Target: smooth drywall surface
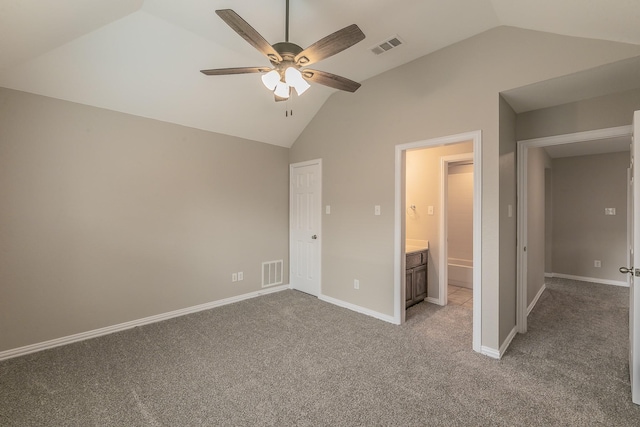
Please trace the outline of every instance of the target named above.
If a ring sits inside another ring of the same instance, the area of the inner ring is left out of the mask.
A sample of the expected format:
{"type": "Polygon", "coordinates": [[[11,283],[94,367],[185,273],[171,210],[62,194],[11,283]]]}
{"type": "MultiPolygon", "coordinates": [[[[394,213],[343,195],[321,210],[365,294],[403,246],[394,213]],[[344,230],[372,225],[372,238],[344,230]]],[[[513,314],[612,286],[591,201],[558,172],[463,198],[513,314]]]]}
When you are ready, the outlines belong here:
{"type": "MultiPolygon", "coordinates": [[[[482,325],[482,345],[496,350],[500,347],[499,319],[502,312],[515,311],[515,282],[504,283],[505,288],[512,288],[514,298],[499,305],[501,255],[499,249],[501,218],[499,194],[501,180],[498,131],[499,121],[499,92],[639,55],[640,46],[561,36],[507,27],[498,27],[365,81],[356,93],[333,94],[292,147],[290,160],[294,162],[323,158],[323,202],[332,206],[331,215],[323,215],[323,294],[392,316],[394,296],[394,214],[395,145],[478,130],[482,131],[482,325]],[[381,205],[381,216],[373,216],[373,205],[381,205]],[[353,290],[353,278],[360,278],[360,290],[353,290]]],[[[510,174],[503,179],[515,180],[510,174]]]]}
{"type": "Polygon", "coordinates": [[[545,168],[551,162],[544,148],[529,148],[527,156],[527,240],[526,244],[527,262],[527,306],[529,306],[545,283],[545,250],[546,246],[545,239],[546,234],[545,217],[546,213],[545,168]]]}
{"type": "Polygon", "coordinates": [[[553,271],[553,220],[552,222],[553,214],[553,171],[551,167],[545,169],[545,274],[551,274],[553,271]]]}
{"type": "Polygon", "coordinates": [[[448,177],[448,198],[447,215],[448,259],[453,258],[473,262],[473,164],[458,165],[454,164],[449,166],[448,177]]]}
{"type": "Polygon", "coordinates": [[[499,242],[499,257],[500,261],[499,270],[499,342],[503,343],[514,329],[516,322],[516,307],[515,303],[517,296],[517,227],[516,220],[517,216],[516,209],[517,205],[516,150],[515,128],[516,114],[503,97],[499,95],[499,165],[500,171],[499,194],[499,215],[500,219],[499,242]]]}
{"type": "Polygon", "coordinates": [[[406,218],[406,239],[429,240],[428,281],[428,297],[439,299],[440,257],[440,243],[441,187],[441,161],[442,157],[458,154],[473,152],[473,143],[469,141],[450,145],[412,150],[406,151],[406,206],[416,205],[415,211],[408,208],[406,218]],[[428,206],[433,206],[433,215],[428,215],[428,206]]]}
{"type": "MultiPolygon", "coordinates": [[[[0,351],[6,350],[256,291],[261,289],[261,262],[288,258],[288,149],[6,89],[0,91],[0,351]],[[243,271],[245,280],[232,283],[231,273],[243,271]]],[[[288,278],[285,260],[285,284],[288,278]]]]}
{"type": "Polygon", "coordinates": [[[553,273],[608,280],[624,281],[625,277],[617,271],[619,267],[627,265],[627,171],[630,161],[630,155],[627,151],[617,153],[552,159],[553,179],[553,273]],[[616,215],[605,215],[605,208],[615,208],[616,215]],[[601,260],[601,268],[594,267],[594,260],[601,260]]]}
{"type": "Polygon", "coordinates": [[[548,108],[518,114],[516,132],[518,140],[522,140],[580,132],[628,125],[632,124],[633,112],[640,109],[640,89],[590,99],[548,108]]]}

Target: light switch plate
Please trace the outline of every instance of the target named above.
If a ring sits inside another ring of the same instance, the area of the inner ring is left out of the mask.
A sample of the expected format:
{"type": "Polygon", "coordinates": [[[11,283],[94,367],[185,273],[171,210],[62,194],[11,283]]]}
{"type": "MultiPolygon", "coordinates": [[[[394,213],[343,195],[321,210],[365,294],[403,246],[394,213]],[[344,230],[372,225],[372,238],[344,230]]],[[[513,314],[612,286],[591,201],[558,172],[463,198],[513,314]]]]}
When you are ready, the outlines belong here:
{"type": "Polygon", "coordinates": [[[377,215],[381,215],[381,209],[380,205],[375,205],[374,208],[374,214],[377,215]]]}

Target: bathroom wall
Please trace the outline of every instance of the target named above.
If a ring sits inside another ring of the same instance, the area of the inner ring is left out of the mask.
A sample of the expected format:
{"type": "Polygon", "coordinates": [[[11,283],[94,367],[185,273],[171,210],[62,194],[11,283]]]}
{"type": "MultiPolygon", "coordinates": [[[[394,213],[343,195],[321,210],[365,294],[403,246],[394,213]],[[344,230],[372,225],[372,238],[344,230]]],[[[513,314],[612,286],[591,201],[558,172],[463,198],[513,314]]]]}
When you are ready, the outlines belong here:
{"type": "Polygon", "coordinates": [[[406,152],[406,239],[428,240],[430,250],[428,268],[428,297],[439,298],[439,256],[440,246],[439,242],[441,171],[441,157],[464,153],[473,152],[473,145],[470,141],[462,143],[439,147],[411,150],[406,152]],[[433,206],[433,214],[428,213],[429,206],[433,206]],[[411,209],[412,204],[416,206],[415,210],[411,209]]]}
{"type": "Polygon", "coordinates": [[[448,185],[448,210],[447,214],[448,228],[448,255],[449,259],[458,259],[468,261],[473,261],[473,164],[450,164],[449,168],[448,185]]]}

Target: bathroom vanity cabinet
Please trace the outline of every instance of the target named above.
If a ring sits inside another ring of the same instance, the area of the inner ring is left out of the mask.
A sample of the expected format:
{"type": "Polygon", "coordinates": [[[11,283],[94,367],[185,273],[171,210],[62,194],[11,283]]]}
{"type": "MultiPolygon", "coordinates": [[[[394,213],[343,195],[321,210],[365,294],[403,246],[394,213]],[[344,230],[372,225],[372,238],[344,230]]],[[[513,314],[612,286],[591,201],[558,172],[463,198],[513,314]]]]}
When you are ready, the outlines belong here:
{"type": "Polygon", "coordinates": [[[407,308],[424,300],[427,296],[427,266],[428,250],[424,250],[407,253],[406,256],[406,308],[407,308]]]}

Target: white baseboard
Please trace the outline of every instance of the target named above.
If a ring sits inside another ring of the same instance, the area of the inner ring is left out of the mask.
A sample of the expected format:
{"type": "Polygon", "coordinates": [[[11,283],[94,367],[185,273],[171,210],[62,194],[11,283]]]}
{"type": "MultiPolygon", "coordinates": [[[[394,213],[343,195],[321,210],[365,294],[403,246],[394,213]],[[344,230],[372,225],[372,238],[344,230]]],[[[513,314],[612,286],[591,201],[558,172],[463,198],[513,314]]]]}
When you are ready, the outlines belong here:
{"type": "Polygon", "coordinates": [[[426,300],[424,301],[431,303],[442,306],[444,306],[444,304],[442,300],[438,298],[428,297],[424,299],[426,300]]]}
{"type": "Polygon", "coordinates": [[[153,323],[222,306],[268,294],[288,289],[290,289],[290,285],[282,285],[263,289],[253,292],[207,303],[144,318],[115,325],[59,338],[4,351],[0,352],[0,361],[52,348],[101,336],[153,323]]]}
{"type": "Polygon", "coordinates": [[[494,349],[486,346],[481,346],[481,350],[480,353],[491,358],[499,360],[501,357],[499,350],[494,349]]]}
{"type": "Polygon", "coordinates": [[[393,316],[386,315],[363,307],[350,303],[334,298],[322,294],[317,297],[321,300],[340,307],[344,308],[363,314],[382,320],[389,323],[395,324],[399,324],[393,316]]]}
{"type": "Polygon", "coordinates": [[[485,346],[481,346],[481,351],[480,353],[487,356],[498,360],[501,359],[517,333],[517,329],[515,325],[498,350],[485,346]]]}
{"type": "Polygon", "coordinates": [[[587,277],[571,275],[559,273],[551,273],[551,276],[544,275],[547,277],[552,277],[568,279],[587,282],[594,283],[610,285],[624,287],[628,287],[628,283],[625,281],[621,281],[604,279],[587,277]]]}
{"type": "Polygon", "coordinates": [[[537,303],[539,299],[543,293],[546,289],[546,285],[544,283],[530,304],[527,309],[527,316],[529,315],[537,303]]]}

